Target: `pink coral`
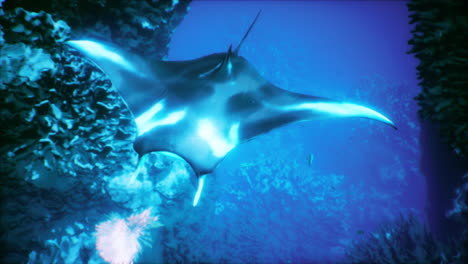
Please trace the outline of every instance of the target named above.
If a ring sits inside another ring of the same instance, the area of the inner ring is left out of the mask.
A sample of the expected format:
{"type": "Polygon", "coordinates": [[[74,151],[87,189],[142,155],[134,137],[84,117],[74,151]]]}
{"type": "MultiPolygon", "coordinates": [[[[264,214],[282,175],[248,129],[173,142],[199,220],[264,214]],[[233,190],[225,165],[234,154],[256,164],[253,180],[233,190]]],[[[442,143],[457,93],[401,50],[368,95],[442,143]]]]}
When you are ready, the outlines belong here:
{"type": "Polygon", "coordinates": [[[145,235],[144,233],[145,229],[152,227],[154,223],[158,220],[158,217],[151,217],[151,207],[139,214],[128,217],[127,220],[115,218],[96,225],[96,248],[98,251],[100,256],[107,262],[114,264],[128,264],[133,262],[141,251],[140,239],[145,235]]]}

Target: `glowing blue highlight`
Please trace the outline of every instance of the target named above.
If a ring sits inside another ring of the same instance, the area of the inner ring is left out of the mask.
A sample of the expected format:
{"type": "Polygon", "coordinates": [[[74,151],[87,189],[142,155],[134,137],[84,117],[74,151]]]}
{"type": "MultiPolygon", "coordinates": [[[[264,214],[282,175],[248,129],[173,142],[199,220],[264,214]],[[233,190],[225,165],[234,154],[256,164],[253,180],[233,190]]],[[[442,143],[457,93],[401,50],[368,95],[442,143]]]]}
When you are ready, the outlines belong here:
{"type": "Polygon", "coordinates": [[[181,110],[181,111],[174,112],[169,114],[166,118],[161,119],[157,122],[159,126],[160,125],[170,125],[175,124],[184,118],[186,111],[185,110],[181,110]]]}
{"type": "Polygon", "coordinates": [[[143,124],[147,122],[156,114],[164,108],[164,101],[161,101],[155,104],[155,105],[145,112],[135,119],[135,121],[138,127],[142,126],[143,124]]]}
{"type": "Polygon", "coordinates": [[[220,132],[213,124],[209,119],[203,119],[198,122],[198,126],[197,133],[205,142],[207,142],[211,150],[216,157],[223,157],[232,149],[238,144],[238,133],[239,123],[232,125],[229,131],[228,139],[225,138],[220,132]]]}
{"type": "Polygon", "coordinates": [[[193,207],[196,207],[200,199],[201,195],[203,189],[206,176],[206,174],[201,176],[200,176],[198,180],[198,185],[196,193],[194,197],[193,203],[193,207]]]}
{"type": "Polygon", "coordinates": [[[158,153],[162,154],[168,157],[184,161],[185,162],[187,161],[178,155],[174,153],[165,151],[158,151],[158,153]]]}
{"type": "Polygon", "coordinates": [[[233,67],[231,62],[229,59],[227,66],[228,75],[230,75],[232,73],[232,69],[233,67]]]}
{"type": "Polygon", "coordinates": [[[175,124],[184,118],[186,114],[186,110],[183,110],[170,113],[164,117],[160,118],[156,118],[159,112],[164,109],[164,101],[160,101],[138,117],[135,120],[138,130],[138,136],[142,135],[158,126],[170,125],[175,124]]]}
{"type": "Polygon", "coordinates": [[[204,72],[206,73],[199,74],[199,78],[203,78],[207,76],[212,73],[218,69],[222,66],[222,62],[220,63],[218,63],[214,68],[209,70],[210,71],[204,72]]]}
{"type": "Polygon", "coordinates": [[[235,146],[236,145],[238,144],[239,132],[239,123],[237,123],[232,125],[229,131],[229,139],[232,143],[231,144],[235,146]]]}
{"type": "Polygon", "coordinates": [[[383,115],[369,108],[360,105],[348,103],[332,102],[318,102],[316,103],[305,103],[289,107],[287,109],[296,110],[305,110],[309,109],[337,116],[346,117],[364,117],[384,122],[394,126],[393,122],[389,119],[383,115]]]}
{"type": "Polygon", "coordinates": [[[127,61],[120,55],[114,52],[108,47],[99,43],[93,41],[85,40],[75,40],[71,41],[67,41],[70,45],[82,51],[83,51],[96,58],[104,58],[114,62],[122,66],[126,69],[133,72],[137,72],[134,66],[127,61]]]}

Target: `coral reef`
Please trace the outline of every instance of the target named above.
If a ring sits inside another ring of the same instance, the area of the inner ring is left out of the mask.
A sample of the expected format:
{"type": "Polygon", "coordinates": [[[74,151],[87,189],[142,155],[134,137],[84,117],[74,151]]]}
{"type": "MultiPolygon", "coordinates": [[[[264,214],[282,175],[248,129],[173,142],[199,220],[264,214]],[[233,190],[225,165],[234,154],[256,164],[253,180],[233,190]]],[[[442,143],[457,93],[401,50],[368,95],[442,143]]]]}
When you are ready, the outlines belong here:
{"type": "Polygon", "coordinates": [[[456,191],[456,198],[454,199],[452,211],[451,209],[447,214],[448,217],[454,218],[464,223],[464,224],[468,224],[468,173],[466,173],[463,177],[463,183],[456,191]]]}
{"type": "Polygon", "coordinates": [[[11,0],[5,2],[5,10],[21,7],[30,11],[43,11],[52,14],[53,18],[66,21],[72,30],[73,39],[88,38],[100,39],[112,42],[118,46],[140,54],[147,58],[162,59],[168,52],[168,44],[173,30],[182,20],[188,9],[191,0],[173,1],[156,1],[146,0],[142,1],[136,0],[129,1],[121,0],[73,0],[69,1],[53,0],[40,1],[30,0],[11,0]]]}
{"type": "MultiPolygon", "coordinates": [[[[0,147],[0,164],[2,209],[1,220],[1,235],[2,247],[0,257],[3,263],[26,263],[29,257],[30,263],[58,262],[71,263],[101,263],[94,249],[94,227],[106,213],[128,214],[150,206],[164,205],[180,198],[171,188],[171,181],[157,185],[159,178],[164,176],[173,163],[164,159],[146,170],[152,169],[157,165],[158,170],[150,176],[144,172],[137,175],[142,184],[126,193],[127,186],[116,184],[116,178],[134,174],[138,157],[131,147],[136,130],[131,114],[104,74],[62,43],[72,36],[80,37],[103,34],[97,25],[93,27],[89,24],[96,14],[89,9],[82,9],[78,12],[70,7],[87,3],[92,7],[98,2],[106,9],[106,1],[0,1],[0,12],[0,116],[2,140],[0,147]],[[165,196],[159,195],[158,190],[173,194],[165,196]]],[[[156,29],[136,42],[128,41],[129,49],[151,52],[160,49],[151,55],[158,59],[166,54],[171,32],[187,12],[188,1],[179,4],[163,1],[150,14],[156,29]]],[[[116,27],[112,40],[117,42],[141,33],[129,16],[122,15],[118,20],[107,20],[107,27],[116,27]],[[129,21],[135,27],[123,26],[125,19],[129,21]]],[[[136,12],[146,12],[151,1],[143,1],[140,7],[135,0],[132,8],[120,8],[136,19],[136,12]]],[[[112,11],[120,10],[116,2],[112,1],[112,11]]],[[[192,184],[189,180],[180,184],[192,184]]]]}
{"type": "Polygon", "coordinates": [[[149,208],[137,215],[133,215],[127,218],[126,220],[121,218],[114,218],[99,224],[96,227],[96,247],[101,257],[106,261],[110,263],[133,263],[141,253],[142,247],[141,241],[142,242],[150,247],[152,239],[148,235],[148,229],[158,227],[158,217],[151,216],[151,208],[149,208]]]}
{"type": "Polygon", "coordinates": [[[348,258],[346,263],[371,263],[375,264],[384,263],[399,263],[403,264],[410,263],[466,263],[468,257],[461,247],[461,241],[454,242],[447,244],[443,244],[435,240],[431,233],[423,223],[421,223],[414,215],[402,216],[398,220],[382,226],[375,232],[356,242],[348,248],[346,253],[348,258]]]}
{"type": "Polygon", "coordinates": [[[436,242],[426,227],[419,222],[416,217],[402,217],[397,221],[387,225],[381,226],[379,230],[369,235],[361,243],[357,243],[348,249],[347,253],[350,263],[411,263],[415,260],[419,263],[432,263],[440,260],[440,254],[437,250],[436,242]]]}
{"type": "Polygon", "coordinates": [[[468,114],[466,110],[468,106],[468,82],[466,78],[466,68],[468,52],[466,45],[466,33],[468,29],[468,17],[465,10],[468,10],[467,2],[462,0],[450,1],[428,0],[411,0],[407,5],[410,12],[411,23],[416,25],[412,31],[412,37],[409,43],[412,47],[411,52],[418,58],[420,62],[417,68],[422,91],[416,98],[421,108],[419,113],[423,118],[439,123],[442,136],[455,152],[462,156],[468,155],[468,114]]]}
{"type": "MultiPolygon", "coordinates": [[[[449,207],[449,200],[448,196],[452,196],[455,188],[461,181],[462,176],[466,173],[466,161],[468,154],[468,96],[468,82],[466,78],[466,65],[468,61],[466,43],[466,34],[468,27],[467,5],[466,1],[411,0],[407,4],[411,19],[410,23],[414,25],[409,43],[412,47],[410,51],[419,61],[417,68],[422,92],[415,98],[420,106],[419,115],[426,121],[422,123],[422,132],[420,138],[422,142],[422,165],[427,178],[430,201],[431,206],[428,210],[432,230],[442,236],[457,232],[463,236],[455,238],[465,242],[459,242],[460,251],[467,248],[467,235],[466,224],[467,220],[465,195],[466,183],[459,186],[454,207],[448,214],[449,218],[445,218],[445,212],[449,207]],[[439,142],[439,134],[442,139],[451,149],[445,149],[439,142]],[[454,219],[464,224],[460,229],[454,219]],[[436,128],[441,133],[434,133],[436,128]]],[[[466,182],[466,176],[462,179],[466,182]]]]}

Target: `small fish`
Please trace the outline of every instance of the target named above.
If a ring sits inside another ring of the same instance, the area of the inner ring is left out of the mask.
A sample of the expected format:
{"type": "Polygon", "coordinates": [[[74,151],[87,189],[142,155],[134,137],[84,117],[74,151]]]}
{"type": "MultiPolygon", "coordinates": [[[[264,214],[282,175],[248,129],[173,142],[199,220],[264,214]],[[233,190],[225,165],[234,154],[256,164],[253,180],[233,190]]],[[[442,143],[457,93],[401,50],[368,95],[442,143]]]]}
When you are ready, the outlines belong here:
{"type": "Polygon", "coordinates": [[[314,154],[310,153],[312,154],[309,154],[308,160],[309,166],[311,166],[314,160],[314,154]]]}
{"type": "Polygon", "coordinates": [[[357,230],[357,234],[359,235],[363,235],[364,233],[364,231],[362,230],[357,230]]]}

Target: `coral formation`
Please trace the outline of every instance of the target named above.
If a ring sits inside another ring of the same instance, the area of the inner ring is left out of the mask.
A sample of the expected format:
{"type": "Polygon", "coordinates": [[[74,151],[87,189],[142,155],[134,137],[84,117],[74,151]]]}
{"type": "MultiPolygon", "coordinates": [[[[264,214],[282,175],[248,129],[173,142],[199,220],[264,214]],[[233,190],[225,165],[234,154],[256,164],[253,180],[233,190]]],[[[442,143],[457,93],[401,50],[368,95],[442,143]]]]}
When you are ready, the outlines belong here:
{"type": "Polygon", "coordinates": [[[384,263],[399,263],[403,264],[410,263],[466,263],[467,257],[466,252],[463,252],[459,242],[445,245],[435,240],[431,233],[424,224],[419,221],[413,214],[408,216],[401,216],[398,220],[382,226],[375,232],[370,234],[360,241],[355,242],[352,246],[347,249],[347,259],[346,263],[371,263],[375,264],[384,263]]]}
{"type": "Polygon", "coordinates": [[[437,250],[436,243],[427,228],[423,225],[414,217],[405,217],[401,216],[399,220],[393,223],[387,225],[381,226],[379,230],[367,236],[361,243],[357,243],[348,249],[347,253],[350,263],[413,263],[414,259],[419,261],[415,263],[431,263],[438,260],[440,254],[437,250]]]}
{"type": "Polygon", "coordinates": [[[451,209],[447,214],[447,216],[453,218],[457,219],[465,224],[468,224],[468,173],[466,173],[463,177],[463,183],[456,191],[456,198],[454,199],[452,211],[451,209]]]}
{"type": "Polygon", "coordinates": [[[416,98],[421,107],[420,114],[424,119],[428,119],[440,124],[441,134],[454,151],[462,156],[468,155],[468,114],[466,110],[468,106],[468,82],[466,78],[466,65],[468,61],[468,51],[466,47],[466,33],[468,29],[468,18],[466,14],[467,6],[466,1],[461,0],[451,1],[427,0],[411,0],[407,5],[410,12],[411,22],[414,26],[411,39],[409,43],[412,47],[411,52],[418,58],[420,62],[417,68],[422,91],[416,98]]]}
{"type": "MultiPolygon", "coordinates": [[[[135,125],[128,109],[105,75],[88,62],[64,46],[63,42],[73,36],[90,36],[92,31],[96,30],[95,36],[104,34],[88,23],[97,14],[85,8],[78,12],[71,7],[89,4],[94,7],[96,1],[1,1],[0,16],[0,115],[2,141],[0,148],[0,161],[2,209],[1,222],[2,240],[1,258],[4,263],[26,263],[29,255],[30,263],[58,262],[73,263],[81,262],[100,263],[99,258],[91,248],[93,237],[89,235],[102,214],[115,213],[128,213],[161,200],[155,185],[159,174],[154,174],[149,185],[134,191],[145,203],[130,201],[109,183],[118,175],[134,172],[138,158],[130,143],[135,135],[135,125]],[[69,228],[80,218],[80,228],[69,228]]],[[[187,0],[179,4],[162,1],[150,13],[157,29],[139,42],[131,42],[132,48],[153,53],[155,48],[165,47],[154,53],[154,57],[160,58],[166,54],[170,35],[187,11],[187,0]]],[[[123,26],[124,20],[138,17],[135,13],[148,11],[146,7],[154,1],[145,1],[139,8],[134,0],[134,8],[121,9],[131,14],[114,21],[106,21],[106,27],[115,27],[114,40],[124,41],[125,37],[141,33],[136,28],[136,22],[128,21],[133,27],[123,26]],[[121,28],[126,30],[119,34],[121,28]]],[[[102,12],[106,7],[106,1],[98,1],[102,12]]],[[[171,162],[164,162],[159,167],[171,166],[171,162]]],[[[111,6],[113,12],[120,10],[118,6],[111,6]]]]}
{"type": "Polygon", "coordinates": [[[141,252],[141,241],[151,246],[151,238],[146,234],[148,229],[156,226],[158,219],[158,217],[151,216],[151,207],[139,214],[130,216],[126,219],[116,218],[106,221],[97,225],[96,230],[96,247],[101,257],[106,261],[110,263],[133,263],[141,252]]]}
{"type": "Polygon", "coordinates": [[[118,154],[113,150],[117,147],[112,140],[117,134],[122,140],[131,138],[132,132],[130,114],[116,92],[110,89],[110,84],[102,73],[96,72],[82,60],[60,46],[69,33],[63,21],[54,22],[49,14],[29,12],[18,8],[1,18],[6,24],[11,23],[17,24],[4,29],[6,43],[2,47],[2,88],[1,92],[3,118],[2,134],[7,138],[8,145],[2,145],[2,154],[7,155],[4,169],[28,180],[32,180],[38,186],[53,186],[54,179],[62,175],[75,176],[79,174],[93,173],[93,168],[113,168],[112,164],[105,164],[109,153],[118,154]],[[14,169],[17,164],[24,164],[23,168],[14,169]],[[24,29],[32,29],[19,31],[14,29],[20,27],[24,29]],[[53,33],[58,27],[66,30],[60,30],[53,33]]]}
{"type": "Polygon", "coordinates": [[[73,0],[69,1],[53,0],[40,1],[30,0],[15,0],[5,2],[5,10],[21,7],[31,11],[44,11],[51,14],[54,18],[66,21],[72,30],[71,34],[74,39],[87,38],[102,39],[139,54],[147,58],[160,59],[167,55],[170,37],[174,29],[182,20],[188,9],[191,0],[173,1],[130,0],[114,0],[110,1],[104,0],[73,0]]]}

